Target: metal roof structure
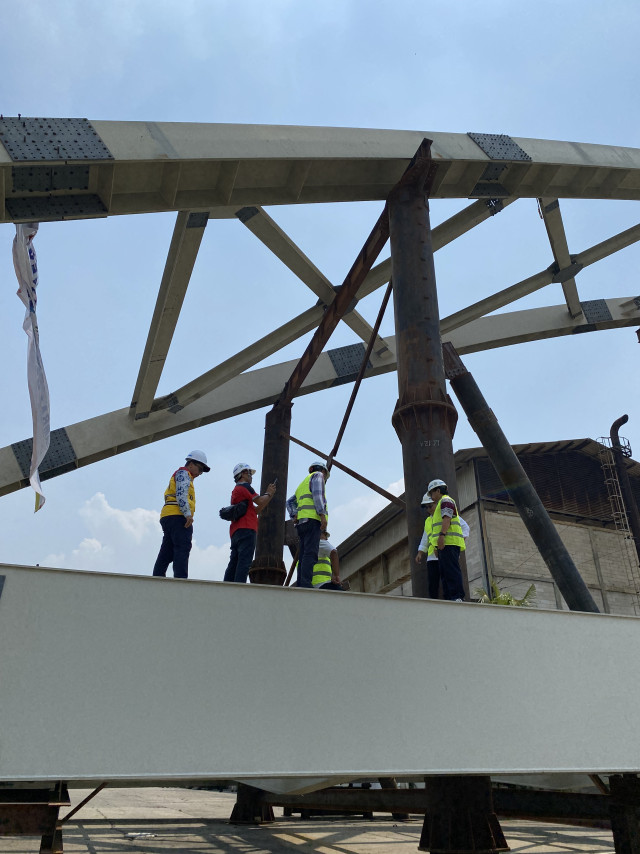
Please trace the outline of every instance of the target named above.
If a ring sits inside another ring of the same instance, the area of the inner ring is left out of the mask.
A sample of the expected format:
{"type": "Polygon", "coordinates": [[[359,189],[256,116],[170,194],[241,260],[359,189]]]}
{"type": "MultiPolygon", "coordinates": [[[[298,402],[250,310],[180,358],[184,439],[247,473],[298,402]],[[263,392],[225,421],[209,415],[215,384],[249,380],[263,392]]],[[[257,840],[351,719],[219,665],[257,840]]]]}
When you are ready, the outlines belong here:
{"type": "MultiPolygon", "coordinates": [[[[385,200],[425,136],[434,141],[431,148],[435,169],[432,199],[470,199],[470,205],[432,230],[433,250],[440,249],[520,199],[538,199],[554,259],[552,265],[441,320],[441,334],[462,354],[528,341],[640,324],[640,297],[631,295],[581,301],[575,279],[581,270],[640,240],[640,223],[575,255],[569,251],[559,199],[640,199],[640,149],[510,137],[503,135],[308,127],[100,121],[0,117],[0,222],[75,220],[176,210],[178,214],[131,403],[121,409],[52,431],[50,451],[40,467],[42,480],[172,435],[268,405],[276,399],[296,363],[291,361],[257,369],[256,365],[316,327],[337,292],[335,287],[275,222],[262,206],[385,200]],[[169,395],[157,397],[158,385],[201,242],[209,219],[235,218],[273,252],[316,296],[317,304],[169,395]],[[563,304],[493,315],[489,314],[552,283],[562,287],[563,304]]],[[[364,352],[364,343],[323,352],[301,390],[305,394],[354,380],[364,352]]],[[[0,449],[0,496],[28,485],[31,439],[0,449]]],[[[376,340],[367,377],[391,371],[396,368],[394,336],[376,340]]],[[[391,259],[374,266],[358,293],[360,300],[390,280],[391,259]]],[[[354,305],[343,321],[365,342],[373,330],[354,305]]]]}

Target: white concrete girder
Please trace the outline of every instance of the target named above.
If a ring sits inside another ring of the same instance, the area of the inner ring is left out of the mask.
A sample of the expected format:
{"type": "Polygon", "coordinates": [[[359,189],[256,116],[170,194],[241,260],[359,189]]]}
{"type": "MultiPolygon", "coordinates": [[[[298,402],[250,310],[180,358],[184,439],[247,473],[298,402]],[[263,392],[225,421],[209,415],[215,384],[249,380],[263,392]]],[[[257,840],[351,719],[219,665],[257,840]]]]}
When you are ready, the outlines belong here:
{"type": "Polygon", "coordinates": [[[166,359],[208,219],[207,214],[195,214],[182,210],[177,217],[165,267],[131,404],[131,413],[137,418],[146,418],[151,408],[166,359]]]}
{"type": "MultiPolygon", "coordinates": [[[[68,426],[65,432],[76,456],[70,467],[80,467],[150,443],[272,404],[277,398],[296,364],[295,359],[275,365],[242,373],[210,393],[199,398],[190,406],[174,414],[166,410],[152,412],[147,419],[136,420],[130,419],[128,407],[68,426]]],[[[480,318],[443,335],[443,340],[450,340],[461,355],[522,342],[607,329],[618,329],[640,324],[640,299],[633,297],[604,300],[610,318],[586,324],[583,317],[571,319],[564,305],[505,313],[480,318]]],[[[12,447],[0,448],[0,497],[28,485],[28,480],[22,472],[12,447]]],[[[302,387],[300,394],[309,394],[345,381],[337,375],[329,354],[325,352],[321,355],[302,387]]],[[[366,373],[367,378],[397,369],[395,359],[382,360],[372,355],[372,368],[366,373]]],[[[395,339],[391,337],[385,340],[395,356],[395,339]]]]}
{"type": "MultiPolygon", "coordinates": [[[[555,262],[559,272],[571,268],[573,262],[570,255],[559,203],[558,199],[551,199],[542,197],[540,201],[540,209],[546,228],[555,262]]],[[[562,287],[568,309],[572,317],[576,317],[582,310],[576,284],[575,278],[572,276],[562,281],[562,287]]]]}

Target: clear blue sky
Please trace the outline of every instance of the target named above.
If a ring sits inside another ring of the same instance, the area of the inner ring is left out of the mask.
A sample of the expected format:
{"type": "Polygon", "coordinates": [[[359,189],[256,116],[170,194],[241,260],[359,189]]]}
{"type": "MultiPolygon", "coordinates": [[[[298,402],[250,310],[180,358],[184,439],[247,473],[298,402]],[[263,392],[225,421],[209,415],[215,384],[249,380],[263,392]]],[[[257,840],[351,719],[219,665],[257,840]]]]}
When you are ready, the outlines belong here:
{"type": "MultiPolygon", "coordinates": [[[[640,8],[634,0],[546,2],[397,0],[393,3],[353,0],[246,0],[242,3],[211,0],[81,0],[3,0],[3,74],[0,84],[0,111],[6,115],[81,117],[106,120],[224,122],[372,127],[432,131],[505,133],[518,136],[639,146],[637,37],[640,8]]],[[[229,499],[233,464],[243,459],[261,467],[264,410],[171,438],[44,483],[47,505],[34,517],[31,489],[1,498],[0,561],[149,573],[161,538],[157,518],[168,476],[193,447],[206,450],[214,471],[199,479],[192,576],[220,579],[228,555],[228,533],[216,510],[229,499]]],[[[40,272],[39,317],[42,352],[50,389],[53,429],[125,406],[130,402],[176,215],[172,214],[41,225],[36,241],[40,272]]],[[[624,432],[640,458],[640,408],[637,401],[639,347],[633,328],[527,344],[465,358],[512,443],[602,436],[623,411],[632,417],[624,432]]],[[[315,299],[238,221],[210,221],[158,393],[172,391],[314,303],[315,299]]],[[[554,260],[533,199],[522,201],[435,255],[441,313],[446,314],[547,267],[554,260]]],[[[335,285],[341,282],[380,210],[379,203],[271,208],[269,212],[335,285]]],[[[402,479],[400,446],[389,422],[398,390],[394,374],[368,381],[361,392],[339,458],[386,488],[402,479]]],[[[0,332],[3,342],[3,415],[0,421],[0,447],[30,436],[31,420],[26,381],[26,341],[11,259],[14,226],[0,226],[0,332]]],[[[632,202],[562,202],[570,250],[574,254],[639,221],[640,208],[632,202]]],[[[293,434],[328,452],[333,443],[351,387],[346,386],[299,400],[294,407],[293,434]]],[[[640,247],[634,246],[582,272],[577,279],[581,299],[637,295],[640,247]]],[[[338,543],[384,503],[337,470],[329,483],[333,542],[338,543]]],[[[558,284],[515,304],[511,309],[563,302],[558,284]]],[[[289,488],[295,487],[311,457],[293,448],[289,488]]],[[[433,201],[432,224],[438,224],[465,203],[433,201]]],[[[476,447],[477,439],[461,415],[454,447],[476,447]]],[[[382,291],[361,302],[362,313],[373,323],[382,291]]],[[[300,356],[307,339],[290,346],[270,362],[300,356]]],[[[346,326],[335,333],[331,347],[356,341],[346,326]]],[[[390,310],[381,331],[394,332],[390,310]]]]}

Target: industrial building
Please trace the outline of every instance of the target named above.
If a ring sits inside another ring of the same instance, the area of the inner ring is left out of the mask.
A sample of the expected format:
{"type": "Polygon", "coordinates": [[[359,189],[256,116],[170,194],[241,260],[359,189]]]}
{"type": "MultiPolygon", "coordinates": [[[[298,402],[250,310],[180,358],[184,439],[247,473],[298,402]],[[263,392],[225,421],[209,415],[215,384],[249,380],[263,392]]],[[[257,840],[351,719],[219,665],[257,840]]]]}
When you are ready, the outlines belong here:
{"type": "MultiPolygon", "coordinates": [[[[616,479],[611,477],[608,447],[591,439],[575,439],[513,446],[518,458],[541,499],[597,605],[603,613],[637,615],[640,574],[636,552],[628,530],[616,516],[616,479]]],[[[455,454],[457,493],[460,513],[471,527],[465,557],[470,593],[481,586],[488,590],[492,581],[520,598],[532,583],[536,586],[538,608],[566,609],[566,605],[549,571],[483,448],[458,450],[455,454]]],[[[391,503],[339,546],[341,577],[350,581],[351,590],[411,596],[411,566],[414,556],[409,554],[404,512],[391,503]]],[[[636,504],[640,502],[640,464],[628,456],[625,460],[636,504]]]]}

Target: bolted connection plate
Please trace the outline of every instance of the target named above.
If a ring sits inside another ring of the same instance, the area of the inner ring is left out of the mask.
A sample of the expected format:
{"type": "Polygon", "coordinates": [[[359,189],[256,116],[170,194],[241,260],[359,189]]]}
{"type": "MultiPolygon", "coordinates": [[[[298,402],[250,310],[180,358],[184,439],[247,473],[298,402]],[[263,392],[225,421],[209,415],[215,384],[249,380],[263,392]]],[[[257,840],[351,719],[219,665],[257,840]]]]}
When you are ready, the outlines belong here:
{"type": "Polygon", "coordinates": [[[1,117],[0,122],[0,140],[13,161],[113,160],[113,156],[89,121],[83,118],[27,118],[1,117]]]}

